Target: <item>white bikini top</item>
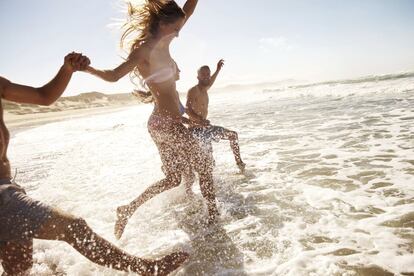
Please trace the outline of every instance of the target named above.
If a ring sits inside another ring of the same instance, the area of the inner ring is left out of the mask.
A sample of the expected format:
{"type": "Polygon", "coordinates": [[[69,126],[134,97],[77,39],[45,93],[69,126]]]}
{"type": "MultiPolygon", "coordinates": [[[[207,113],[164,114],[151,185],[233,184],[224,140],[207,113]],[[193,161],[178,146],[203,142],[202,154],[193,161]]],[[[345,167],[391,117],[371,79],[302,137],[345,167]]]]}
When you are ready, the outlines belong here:
{"type": "Polygon", "coordinates": [[[156,71],[152,74],[143,80],[145,84],[157,83],[161,83],[166,81],[170,79],[175,79],[175,78],[177,71],[177,66],[175,62],[174,61],[171,65],[160,69],[156,71]]]}

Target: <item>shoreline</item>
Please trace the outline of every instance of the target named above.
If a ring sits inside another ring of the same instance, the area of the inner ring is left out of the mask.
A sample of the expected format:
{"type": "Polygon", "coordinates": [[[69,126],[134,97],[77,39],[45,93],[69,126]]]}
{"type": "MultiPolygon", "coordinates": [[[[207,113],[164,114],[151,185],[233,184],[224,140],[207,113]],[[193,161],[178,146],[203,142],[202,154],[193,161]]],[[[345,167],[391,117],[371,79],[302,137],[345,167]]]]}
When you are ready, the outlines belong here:
{"type": "Polygon", "coordinates": [[[7,112],[7,110],[4,111],[4,121],[8,129],[12,135],[18,132],[22,131],[26,129],[40,126],[45,124],[67,120],[84,117],[90,115],[98,115],[107,113],[111,113],[123,110],[129,107],[138,106],[135,102],[130,104],[116,105],[99,107],[85,108],[73,109],[69,110],[48,112],[40,113],[34,113],[18,115],[7,112]]]}

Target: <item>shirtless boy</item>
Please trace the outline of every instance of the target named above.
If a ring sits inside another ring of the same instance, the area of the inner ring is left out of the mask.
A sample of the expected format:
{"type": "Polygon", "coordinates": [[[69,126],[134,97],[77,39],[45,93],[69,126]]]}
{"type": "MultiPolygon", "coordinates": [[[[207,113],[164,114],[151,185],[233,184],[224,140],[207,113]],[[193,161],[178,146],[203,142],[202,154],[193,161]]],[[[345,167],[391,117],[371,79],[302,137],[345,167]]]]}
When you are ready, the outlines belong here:
{"type": "MultiPolygon", "coordinates": [[[[230,140],[230,145],[234,155],[236,163],[241,171],[244,172],[245,164],[241,158],[237,132],[219,126],[211,125],[209,120],[207,120],[208,112],[209,97],[208,92],[214,83],[224,64],[224,60],[220,60],[217,65],[217,69],[213,75],[211,75],[211,69],[206,65],[199,68],[198,73],[198,84],[189,90],[187,96],[186,111],[190,120],[189,130],[190,129],[194,135],[202,141],[204,146],[210,153],[212,158],[212,148],[211,141],[217,142],[221,140],[230,140]]],[[[191,184],[187,184],[193,181],[193,177],[186,176],[186,190],[191,189],[191,184]]]]}

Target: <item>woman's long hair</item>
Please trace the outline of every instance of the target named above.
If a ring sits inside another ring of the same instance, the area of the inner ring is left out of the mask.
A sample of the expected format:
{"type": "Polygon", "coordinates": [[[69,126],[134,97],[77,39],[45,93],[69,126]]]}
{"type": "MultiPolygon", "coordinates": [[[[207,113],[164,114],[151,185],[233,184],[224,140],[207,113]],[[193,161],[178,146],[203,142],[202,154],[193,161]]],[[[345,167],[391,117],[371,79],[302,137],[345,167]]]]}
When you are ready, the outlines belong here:
{"type": "Polygon", "coordinates": [[[144,4],[139,6],[135,6],[128,1],[128,12],[127,21],[123,26],[124,31],[121,38],[121,48],[128,47],[128,51],[131,52],[145,42],[158,35],[159,25],[161,22],[166,24],[175,22],[179,19],[185,17],[185,14],[181,7],[173,0],[145,0],[144,4]]]}
{"type": "Polygon", "coordinates": [[[150,91],[134,90],[136,91],[132,92],[132,96],[133,94],[138,100],[139,101],[146,104],[155,102],[151,92],[150,91]]]}

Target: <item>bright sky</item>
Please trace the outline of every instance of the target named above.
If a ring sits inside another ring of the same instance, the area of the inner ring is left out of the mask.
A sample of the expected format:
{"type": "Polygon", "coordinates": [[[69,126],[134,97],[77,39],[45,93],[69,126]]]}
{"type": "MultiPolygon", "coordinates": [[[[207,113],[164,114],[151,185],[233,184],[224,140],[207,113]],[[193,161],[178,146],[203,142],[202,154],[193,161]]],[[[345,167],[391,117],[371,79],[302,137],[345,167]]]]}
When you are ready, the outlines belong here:
{"type": "MultiPolygon", "coordinates": [[[[221,57],[227,62],[215,85],[220,86],[232,83],[251,83],[292,78],[303,80],[328,80],[407,71],[414,71],[414,0],[345,0],[341,1],[323,0],[292,0],[288,1],[270,0],[200,0],[196,11],[172,46],[172,54],[182,70],[182,79],[177,85],[181,92],[196,84],[196,69],[206,63],[213,68],[221,57]]],[[[0,0],[0,74],[16,82],[33,85],[42,85],[54,75],[62,63],[64,55],[72,50],[79,51],[89,56],[94,66],[103,69],[112,68],[120,63],[125,55],[119,48],[120,30],[114,23],[126,17],[122,9],[122,0],[38,0],[34,1],[20,0],[0,0]]],[[[71,95],[83,92],[98,91],[108,93],[132,91],[133,86],[127,77],[118,83],[110,84],[83,73],[77,73],[65,95],[71,95]]],[[[178,0],[181,6],[186,0],[178,0]]]]}

